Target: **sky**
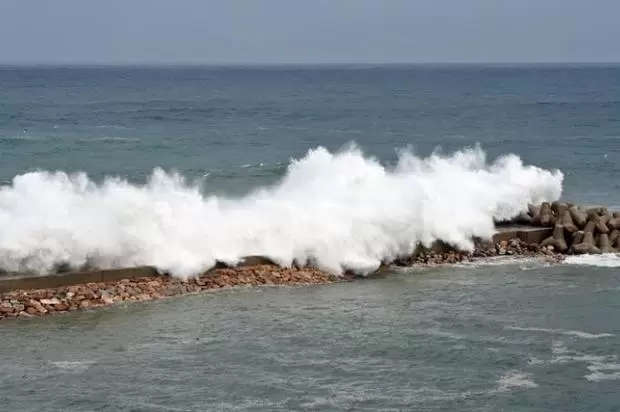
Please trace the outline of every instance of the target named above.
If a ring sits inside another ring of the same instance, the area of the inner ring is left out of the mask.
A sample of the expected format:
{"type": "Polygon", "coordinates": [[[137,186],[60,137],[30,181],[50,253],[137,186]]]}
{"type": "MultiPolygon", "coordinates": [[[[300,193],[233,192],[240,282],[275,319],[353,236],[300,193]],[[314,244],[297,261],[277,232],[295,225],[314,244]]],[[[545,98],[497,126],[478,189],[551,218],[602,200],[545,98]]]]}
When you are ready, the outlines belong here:
{"type": "Polygon", "coordinates": [[[0,64],[211,64],[382,63],[469,63],[620,62],[620,0],[276,0],[0,0],[0,64]]]}

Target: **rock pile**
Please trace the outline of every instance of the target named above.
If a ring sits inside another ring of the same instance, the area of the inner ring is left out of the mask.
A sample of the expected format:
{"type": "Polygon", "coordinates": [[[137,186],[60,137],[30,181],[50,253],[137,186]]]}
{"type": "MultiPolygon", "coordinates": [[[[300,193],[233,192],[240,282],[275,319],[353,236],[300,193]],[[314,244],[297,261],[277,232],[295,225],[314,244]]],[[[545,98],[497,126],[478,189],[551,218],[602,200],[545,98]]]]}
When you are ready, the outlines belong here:
{"type": "Polygon", "coordinates": [[[100,307],[120,302],[135,301],[145,301],[180,295],[196,293],[204,291],[240,286],[319,284],[331,283],[342,279],[314,269],[281,268],[269,265],[256,266],[232,269],[218,269],[195,278],[183,279],[167,276],[151,278],[125,279],[113,282],[91,283],[50,289],[30,290],[16,290],[0,295],[0,318],[42,316],[100,307]]]}

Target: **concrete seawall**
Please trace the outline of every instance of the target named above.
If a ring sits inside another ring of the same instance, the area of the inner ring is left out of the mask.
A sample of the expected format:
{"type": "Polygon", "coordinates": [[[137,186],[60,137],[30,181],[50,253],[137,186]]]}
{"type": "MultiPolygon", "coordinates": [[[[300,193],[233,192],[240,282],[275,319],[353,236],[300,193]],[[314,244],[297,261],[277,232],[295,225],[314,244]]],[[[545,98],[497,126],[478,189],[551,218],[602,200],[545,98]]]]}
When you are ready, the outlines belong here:
{"type": "MultiPolygon", "coordinates": [[[[123,279],[130,279],[155,278],[162,277],[154,267],[134,267],[132,268],[121,268],[117,269],[62,273],[43,276],[34,276],[30,274],[21,274],[17,273],[0,277],[0,294],[16,290],[26,290],[49,289],[91,283],[101,283],[119,281],[123,279]]],[[[514,239],[519,239],[528,244],[539,244],[552,234],[552,228],[523,225],[509,225],[505,226],[498,226],[497,231],[492,240],[493,244],[514,239]]],[[[249,257],[242,260],[239,267],[256,267],[271,263],[267,259],[259,257],[249,257]]],[[[432,248],[435,253],[441,253],[445,251],[440,246],[432,248]]]]}

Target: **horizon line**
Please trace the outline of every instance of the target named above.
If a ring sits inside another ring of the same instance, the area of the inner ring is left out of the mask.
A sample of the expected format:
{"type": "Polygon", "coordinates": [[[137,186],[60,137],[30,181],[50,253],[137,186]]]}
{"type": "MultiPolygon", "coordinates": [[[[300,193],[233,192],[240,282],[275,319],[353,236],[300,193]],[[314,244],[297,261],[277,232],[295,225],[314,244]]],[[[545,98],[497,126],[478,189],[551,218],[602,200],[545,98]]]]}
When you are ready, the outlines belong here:
{"type": "Polygon", "coordinates": [[[107,62],[103,63],[75,62],[0,62],[0,68],[247,68],[310,67],[320,68],[339,67],[357,67],[361,68],[384,67],[436,67],[459,66],[498,67],[559,66],[565,67],[570,66],[574,67],[585,66],[620,66],[620,61],[590,61],[586,62],[574,61],[564,61],[500,62],[485,62],[481,61],[463,62],[456,61],[450,62],[177,62],[173,63],[155,62],[107,62]]]}

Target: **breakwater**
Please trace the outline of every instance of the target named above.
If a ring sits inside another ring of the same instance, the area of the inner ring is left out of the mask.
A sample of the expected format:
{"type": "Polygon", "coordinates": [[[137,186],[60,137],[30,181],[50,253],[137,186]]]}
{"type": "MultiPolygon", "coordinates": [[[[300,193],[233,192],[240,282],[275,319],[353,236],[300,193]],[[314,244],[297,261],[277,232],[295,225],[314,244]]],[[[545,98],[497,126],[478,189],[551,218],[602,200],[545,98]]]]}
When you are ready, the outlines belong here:
{"type": "MultiPolygon", "coordinates": [[[[266,257],[254,256],[243,259],[233,268],[220,263],[210,270],[197,276],[182,278],[162,274],[153,267],[143,267],[63,273],[41,276],[14,275],[0,277],[0,318],[27,317],[56,314],[100,307],[121,302],[144,301],[225,288],[245,286],[319,284],[353,280],[360,277],[350,271],[339,277],[311,267],[280,267],[266,257]]],[[[545,203],[538,205],[529,205],[528,211],[509,221],[496,222],[496,234],[490,239],[474,239],[475,247],[473,251],[464,252],[442,242],[436,242],[430,247],[418,246],[411,254],[381,266],[376,273],[380,273],[391,266],[428,266],[469,262],[497,256],[540,256],[552,263],[561,262],[565,254],[612,253],[620,249],[620,213],[610,211],[602,206],[580,206],[561,202],[545,203]]]]}

